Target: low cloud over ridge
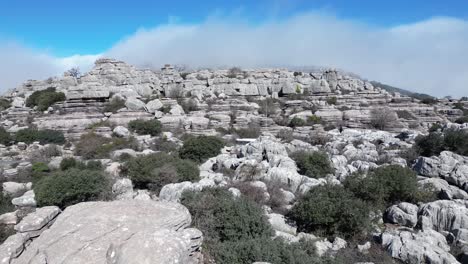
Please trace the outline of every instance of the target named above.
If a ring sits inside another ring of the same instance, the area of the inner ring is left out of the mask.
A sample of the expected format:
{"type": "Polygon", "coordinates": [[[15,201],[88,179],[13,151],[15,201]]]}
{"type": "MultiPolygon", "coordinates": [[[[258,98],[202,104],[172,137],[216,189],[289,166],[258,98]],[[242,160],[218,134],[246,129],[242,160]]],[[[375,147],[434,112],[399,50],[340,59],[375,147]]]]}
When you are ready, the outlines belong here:
{"type": "MultiPolygon", "coordinates": [[[[427,93],[438,96],[467,96],[466,85],[468,78],[468,22],[464,20],[445,17],[432,18],[421,22],[393,27],[376,27],[354,21],[341,19],[331,15],[318,12],[310,12],[279,20],[272,20],[258,24],[247,23],[241,19],[211,17],[201,24],[168,24],[149,29],[141,29],[121,41],[102,54],[124,60],[134,65],[146,67],[150,66],[158,67],[166,63],[205,66],[233,65],[247,67],[274,65],[309,66],[322,66],[335,67],[359,74],[364,77],[414,91],[427,93]]],[[[53,67],[62,66],[61,72],[66,69],[63,62],[67,61],[67,68],[80,58],[82,65],[88,63],[95,56],[87,57],[80,56],[66,59],[51,58],[53,67]]],[[[5,65],[0,65],[1,75],[5,74],[5,65]]],[[[21,56],[21,60],[27,60],[29,56],[21,56]]],[[[4,60],[0,64],[8,64],[4,60]]]]}

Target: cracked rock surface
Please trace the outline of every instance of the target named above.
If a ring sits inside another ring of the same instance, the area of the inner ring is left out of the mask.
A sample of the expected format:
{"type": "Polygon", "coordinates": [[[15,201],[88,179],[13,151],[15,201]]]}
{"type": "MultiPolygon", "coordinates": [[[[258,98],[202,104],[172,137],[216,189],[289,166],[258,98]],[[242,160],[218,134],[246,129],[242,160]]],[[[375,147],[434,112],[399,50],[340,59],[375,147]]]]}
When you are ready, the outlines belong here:
{"type": "Polygon", "coordinates": [[[14,264],[25,263],[45,263],[49,264],[60,263],[111,263],[115,264],[132,263],[197,263],[197,253],[202,241],[202,235],[198,230],[186,229],[191,224],[191,217],[188,210],[180,204],[165,202],[125,200],[127,201],[98,202],[81,203],[67,208],[63,213],[59,215],[51,228],[45,231],[27,247],[21,255],[10,262],[14,264]],[[140,250],[135,250],[136,245],[140,250]]]}

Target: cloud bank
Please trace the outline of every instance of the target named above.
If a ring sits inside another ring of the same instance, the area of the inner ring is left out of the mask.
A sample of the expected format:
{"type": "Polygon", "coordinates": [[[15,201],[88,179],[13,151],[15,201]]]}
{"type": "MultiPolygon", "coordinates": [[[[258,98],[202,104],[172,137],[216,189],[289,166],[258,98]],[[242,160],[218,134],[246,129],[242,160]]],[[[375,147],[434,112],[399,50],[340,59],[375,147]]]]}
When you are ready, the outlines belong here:
{"type": "MultiPolygon", "coordinates": [[[[414,91],[427,93],[437,96],[467,96],[468,66],[468,21],[446,17],[437,17],[416,23],[391,27],[378,27],[340,18],[321,12],[308,12],[280,20],[271,20],[258,24],[252,24],[238,18],[209,17],[204,23],[187,25],[170,23],[149,29],[141,29],[117,43],[102,54],[109,57],[114,57],[142,67],[159,67],[166,63],[208,67],[225,66],[233,66],[250,67],[276,65],[297,66],[318,66],[335,67],[359,74],[363,77],[414,91]]],[[[89,63],[94,56],[80,56],[62,59],[36,54],[20,54],[11,58],[23,65],[32,59],[39,65],[43,59],[47,65],[62,66],[61,71],[80,60],[82,64],[89,63]]],[[[19,77],[30,78],[25,74],[13,74],[20,66],[10,70],[12,79],[19,77]]],[[[10,67],[3,60],[0,64],[1,75],[5,74],[4,69],[10,67]]],[[[38,75],[42,74],[36,65],[37,72],[33,72],[38,75]]],[[[3,51],[0,47],[0,58],[3,51]]],[[[49,68],[44,66],[43,71],[49,68]]]]}

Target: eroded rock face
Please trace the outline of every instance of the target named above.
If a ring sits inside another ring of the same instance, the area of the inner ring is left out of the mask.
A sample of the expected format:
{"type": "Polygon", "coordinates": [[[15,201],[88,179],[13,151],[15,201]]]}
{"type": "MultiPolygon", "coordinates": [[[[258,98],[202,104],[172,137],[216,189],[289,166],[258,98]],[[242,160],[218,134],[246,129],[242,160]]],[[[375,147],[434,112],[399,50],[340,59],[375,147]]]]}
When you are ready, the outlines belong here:
{"type": "Polygon", "coordinates": [[[392,257],[402,260],[406,263],[413,264],[427,263],[436,264],[453,264],[460,263],[449,253],[450,249],[444,236],[437,232],[432,230],[422,231],[414,231],[410,229],[404,229],[388,230],[381,235],[382,245],[392,257]]]}
{"type": "Polygon", "coordinates": [[[69,207],[58,217],[53,225],[30,244],[21,255],[11,261],[11,263],[99,263],[113,263],[117,264],[140,263],[169,263],[197,263],[197,251],[201,244],[202,237],[200,231],[186,228],[191,224],[191,217],[187,209],[180,204],[163,202],[128,200],[130,201],[96,202],[82,203],[69,207]]]}

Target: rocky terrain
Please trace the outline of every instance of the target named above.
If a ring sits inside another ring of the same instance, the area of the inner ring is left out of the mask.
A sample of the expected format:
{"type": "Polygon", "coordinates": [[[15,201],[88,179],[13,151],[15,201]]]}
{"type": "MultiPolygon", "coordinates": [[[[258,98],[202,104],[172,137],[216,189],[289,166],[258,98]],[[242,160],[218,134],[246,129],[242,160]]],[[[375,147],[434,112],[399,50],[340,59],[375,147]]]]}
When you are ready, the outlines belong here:
{"type": "Polygon", "coordinates": [[[0,209],[0,263],[442,263],[468,263],[468,100],[416,98],[388,91],[369,82],[333,69],[310,72],[293,72],[282,69],[244,69],[183,71],[167,65],[159,71],[137,69],[123,62],[110,59],[99,59],[91,71],[82,75],[70,70],[60,78],[28,82],[4,94],[0,102],[0,179],[2,183],[0,209]]]}

